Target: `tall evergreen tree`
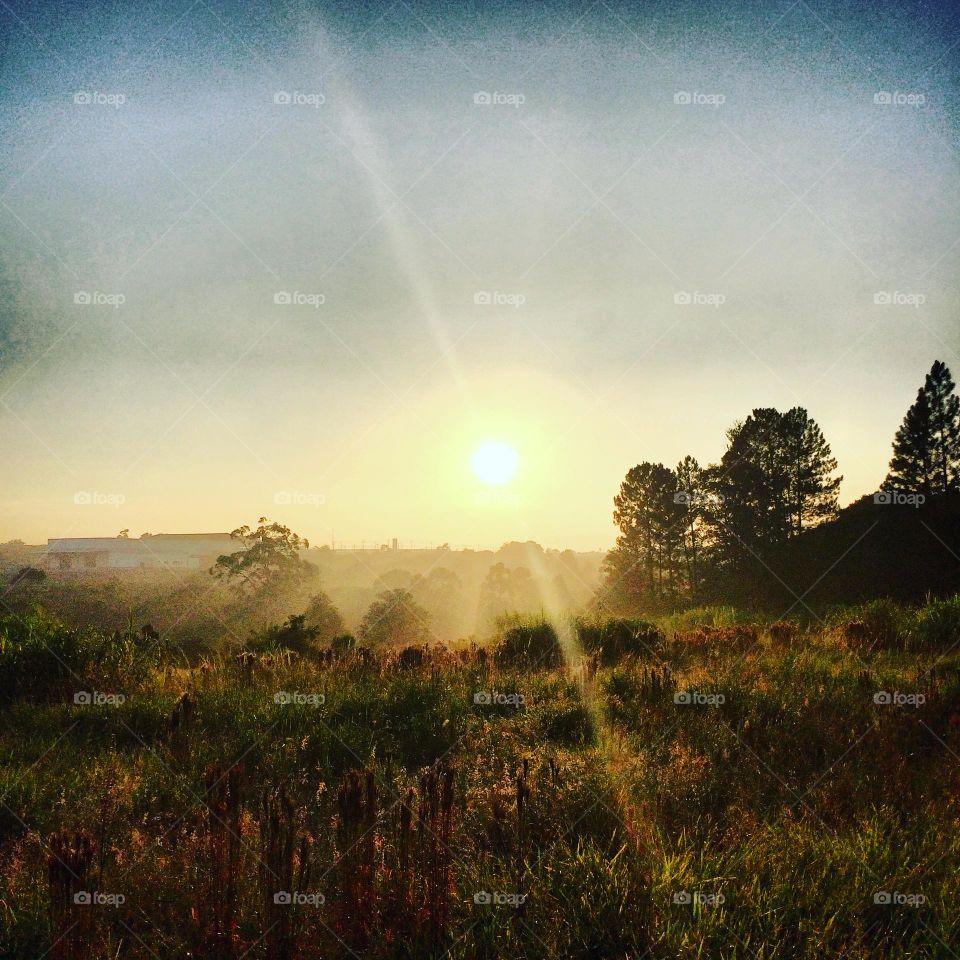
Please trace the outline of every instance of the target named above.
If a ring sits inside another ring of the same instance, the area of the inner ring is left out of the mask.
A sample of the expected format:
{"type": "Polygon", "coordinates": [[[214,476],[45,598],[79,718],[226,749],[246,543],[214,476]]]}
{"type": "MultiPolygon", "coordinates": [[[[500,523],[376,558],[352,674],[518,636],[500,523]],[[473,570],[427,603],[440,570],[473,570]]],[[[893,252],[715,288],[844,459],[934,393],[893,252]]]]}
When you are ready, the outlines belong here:
{"type": "Polygon", "coordinates": [[[943,362],[938,360],[933,365],[925,380],[924,390],[928,399],[932,438],[932,459],[934,491],[938,493],[957,490],[960,485],[960,398],[954,393],[955,385],[948,368],[943,362]]]}
{"type": "Polygon", "coordinates": [[[728,447],[719,464],[707,470],[708,483],[715,496],[710,513],[721,560],[736,563],[742,560],[763,560],[773,547],[801,533],[805,527],[817,524],[836,515],[838,489],[841,478],[833,476],[837,463],[819,427],[803,408],[796,407],[784,413],[772,408],[757,408],[744,422],[735,424],[728,432],[728,447]]]}
{"type": "Polygon", "coordinates": [[[682,590],[680,574],[684,506],[678,496],[677,475],[662,464],[643,462],[628,472],[614,501],[614,521],[620,529],[616,544],[605,560],[605,602],[622,610],[632,609],[663,610],[675,605],[682,590]]]}
{"type": "Polygon", "coordinates": [[[790,536],[798,536],[805,527],[813,526],[836,515],[838,510],[838,492],[842,477],[833,475],[838,465],[820,428],[804,408],[794,407],[784,415],[782,419],[784,451],[788,471],[787,502],[790,536]]]}
{"type": "Polygon", "coordinates": [[[704,569],[706,542],[706,512],[709,499],[709,493],[706,486],[705,472],[694,457],[687,455],[675,468],[676,478],[681,511],[681,541],[685,583],[684,588],[689,599],[695,603],[700,595],[704,569]]]}
{"type": "Polygon", "coordinates": [[[927,497],[957,490],[960,485],[960,400],[954,392],[955,386],[948,368],[940,361],[935,361],[915,401],[908,410],[893,442],[893,453],[884,487],[889,490],[922,493],[927,497]]]}
{"type": "Polygon", "coordinates": [[[893,442],[893,455],[889,465],[889,472],[884,484],[885,489],[913,493],[923,493],[926,497],[932,494],[932,437],[929,405],[926,392],[920,388],[915,401],[908,410],[893,442]]]}

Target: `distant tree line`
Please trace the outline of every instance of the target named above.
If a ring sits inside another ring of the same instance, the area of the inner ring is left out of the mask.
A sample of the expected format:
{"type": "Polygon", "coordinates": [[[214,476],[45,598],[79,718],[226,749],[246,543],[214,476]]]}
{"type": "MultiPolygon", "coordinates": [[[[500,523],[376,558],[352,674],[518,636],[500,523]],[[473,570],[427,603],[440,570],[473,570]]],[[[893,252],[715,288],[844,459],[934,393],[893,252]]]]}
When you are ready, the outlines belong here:
{"type": "MultiPolygon", "coordinates": [[[[802,406],[785,411],[760,407],[727,431],[727,447],[719,463],[703,467],[690,455],[672,468],[646,460],[629,470],[614,500],[613,519],[620,532],[604,563],[603,583],[596,599],[597,606],[616,612],[664,612],[705,603],[732,602],[756,605],[793,591],[783,581],[788,565],[802,553],[796,544],[811,542],[806,534],[839,518],[837,462],[820,428],[802,406]]],[[[888,475],[876,503],[908,501],[914,508],[960,491],[960,404],[948,367],[937,360],[896,435],[888,475]]]]}

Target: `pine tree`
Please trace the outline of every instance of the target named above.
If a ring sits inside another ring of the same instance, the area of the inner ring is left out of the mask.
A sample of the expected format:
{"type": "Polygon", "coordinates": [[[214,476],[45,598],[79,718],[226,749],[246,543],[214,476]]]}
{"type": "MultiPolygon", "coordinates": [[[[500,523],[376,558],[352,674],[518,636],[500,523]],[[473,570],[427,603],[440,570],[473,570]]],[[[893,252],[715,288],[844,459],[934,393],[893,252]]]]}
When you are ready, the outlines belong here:
{"type": "Polygon", "coordinates": [[[927,396],[930,413],[932,452],[933,489],[936,494],[957,489],[960,484],[960,399],[954,392],[955,386],[948,368],[942,361],[935,361],[925,380],[924,392],[927,396]]]}
{"type": "Polygon", "coordinates": [[[955,386],[948,369],[941,361],[936,361],[895,436],[888,475],[884,485],[887,490],[923,494],[928,497],[957,489],[960,482],[960,400],[954,393],[955,386]]]}
{"type": "Polygon", "coordinates": [[[796,407],[784,413],[772,408],[756,408],[747,419],[728,430],[728,447],[719,464],[707,470],[708,483],[716,495],[716,505],[710,512],[721,559],[735,562],[750,557],[762,559],[767,556],[771,548],[836,515],[840,477],[832,476],[838,465],[819,426],[803,408],[796,407]]]}
{"type": "Polygon", "coordinates": [[[706,508],[708,500],[704,471],[694,457],[687,455],[677,465],[674,471],[677,482],[677,495],[674,499],[679,503],[681,518],[681,544],[686,583],[685,590],[690,600],[695,602],[700,593],[703,564],[706,508]]]}
{"type": "Polygon", "coordinates": [[[621,529],[615,546],[604,561],[606,602],[623,608],[631,603],[648,610],[669,609],[682,591],[680,573],[684,511],[683,498],[678,498],[677,478],[674,472],[660,463],[643,462],[632,468],[627,474],[614,501],[614,522],[621,529]]]}
{"type": "Polygon", "coordinates": [[[810,417],[804,408],[794,407],[783,416],[784,447],[789,479],[787,498],[791,535],[799,535],[806,526],[813,526],[836,515],[838,510],[838,492],[842,476],[833,477],[838,465],[818,424],[810,417]]]}

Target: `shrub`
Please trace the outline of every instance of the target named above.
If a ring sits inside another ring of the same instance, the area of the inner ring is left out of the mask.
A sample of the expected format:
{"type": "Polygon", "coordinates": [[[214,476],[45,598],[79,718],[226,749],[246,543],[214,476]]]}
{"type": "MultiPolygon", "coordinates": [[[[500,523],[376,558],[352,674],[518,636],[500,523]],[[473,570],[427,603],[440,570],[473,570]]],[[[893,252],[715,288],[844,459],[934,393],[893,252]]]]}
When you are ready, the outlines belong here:
{"type": "Polygon", "coordinates": [[[909,627],[911,638],[919,649],[946,651],[960,643],[960,594],[949,599],[933,600],[917,611],[909,627]]]}
{"type": "Polygon", "coordinates": [[[598,654],[601,665],[613,665],[626,655],[649,656],[660,651],[665,640],[664,634],[652,623],[637,618],[612,618],[590,620],[578,619],[573,622],[579,641],[586,652],[598,654]]]}
{"type": "Polygon", "coordinates": [[[731,606],[712,606],[695,608],[675,613],[667,617],[658,618],[658,624],[666,632],[679,632],[691,630],[699,626],[716,627],[728,627],[754,619],[752,615],[731,606]]]}
{"type": "Polygon", "coordinates": [[[558,704],[548,704],[540,709],[540,725],[545,739],[550,742],[566,746],[579,746],[595,742],[595,732],[593,722],[589,712],[580,702],[563,701],[558,704]]]}
{"type": "Polygon", "coordinates": [[[891,599],[878,599],[862,605],[846,609],[834,615],[833,622],[840,630],[841,635],[846,644],[852,648],[863,648],[867,650],[882,649],[905,649],[908,638],[907,626],[908,618],[906,611],[891,599]]]}
{"type": "Polygon", "coordinates": [[[417,602],[409,591],[399,589],[383,592],[369,607],[361,623],[359,633],[364,643],[375,646],[405,645],[429,642],[432,638],[429,623],[430,617],[427,611],[417,602]]]}
{"type": "Polygon", "coordinates": [[[253,636],[246,646],[247,650],[256,653],[263,653],[286,650],[302,654],[307,653],[315,644],[321,629],[307,625],[305,614],[289,616],[283,625],[274,625],[253,636]]]}
{"type": "Polygon", "coordinates": [[[693,630],[674,634],[674,641],[691,650],[712,651],[746,651],[755,647],[760,640],[760,628],[754,624],[742,624],[726,627],[700,626],[693,630]]]}
{"type": "Polygon", "coordinates": [[[16,615],[0,617],[0,699],[6,700],[62,694],[66,689],[79,690],[79,684],[99,678],[106,681],[130,683],[141,679],[152,665],[160,663],[168,652],[163,641],[142,641],[130,631],[108,636],[90,628],[70,629],[40,609],[24,616],[16,615]]]}
{"type": "Polygon", "coordinates": [[[24,566],[11,576],[9,581],[11,585],[15,585],[19,583],[37,583],[46,580],[47,576],[44,570],[30,566],[24,566]]]}
{"type": "Polygon", "coordinates": [[[542,620],[525,622],[514,619],[513,626],[506,627],[495,649],[495,659],[499,666],[518,666],[552,668],[560,666],[564,660],[556,631],[552,625],[542,620]]]}
{"type": "Polygon", "coordinates": [[[769,625],[768,632],[772,642],[779,645],[789,645],[792,641],[796,634],[796,625],[789,621],[777,621],[769,625]]]}
{"type": "Polygon", "coordinates": [[[330,650],[337,655],[344,654],[356,648],[356,640],[354,636],[348,633],[344,633],[333,637],[330,642],[330,650]]]}

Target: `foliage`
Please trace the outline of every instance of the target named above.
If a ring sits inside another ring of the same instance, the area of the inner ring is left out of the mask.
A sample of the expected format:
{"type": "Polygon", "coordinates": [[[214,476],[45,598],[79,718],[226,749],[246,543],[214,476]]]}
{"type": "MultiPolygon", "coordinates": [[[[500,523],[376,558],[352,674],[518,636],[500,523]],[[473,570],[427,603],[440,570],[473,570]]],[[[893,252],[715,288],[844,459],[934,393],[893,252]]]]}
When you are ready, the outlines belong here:
{"type": "Polygon", "coordinates": [[[320,629],[307,624],[305,614],[292,615],[281,625],[274,625],[254,635],[246,645],[246,649],[251,652],[290,651],[300,654],[305,654],[316,646],[320,629]]]}
{"type": "Polygon", "coordinates": [[[316,566],[300,558],[300,551],[309,548],[309,542],[283,525],[261,517],[255,530],[245,525],[232,531],[231,535],[243,548],[233,553],[219,556],[211,572],[214,576],[225,579],[235,585],[240,592],[259,598],[274,594],[292,584],[298,584],[315,578],[317,574],[316,566]]]}
{"type": "Polygon", "coordinates": [[[946,365],[938,359],[933,365],[895,436],[889,472],[884,484],[885,490],[924,495],[928,498],[960,489],[960,398],[955,393],[955,384],[946,365]]]}
{"type": "Polygon", "coordinates": [[[719,464],[704,469],[689,455],[672,470],[660,463],[643,462],[629,470],[614,500],[613,519],[620,532],[604,564],[604,582],[594,605],[601,612],[627,614],[643,611],[661,615],[698,602],[712,593],[728,591],[737,580],[769,580],[770,558],[781,544],[836,516],[840,477],[833,476],[838,465],[818,425],[803,408],[796,407],[784,413],[772,408],[759,408],[727,432],[728,446],[719,464]]]}
{"type": "Polygon", "coordinates": [[[330,642],[334,637],[344,633],[344,622],[342,616],[328,595],[322,591],[318,591],[311,596],[304,614],[306,626],[315,631],[314,638],[321,643],[330,642]]]}
{"type": "Polygon", "coordinates": [[[494,655],[497,663],[502,666],[534,668],[551,668],[559,666],[563,661],[563,655],[555,627],[545,620],[525,619],[518,616],[502,618],[498,625],[501,634],[494,647],[494,655]]]}
{"type": "Polygon", "coordinates": [[[89,691],[87,681],[93,676],[107,679],[115,686],[135,681],[172,652],[163,640],[145,638],[131,629],[109,636],[91,628],[69,628],[43,611],[39,610],[25,616],[11,615],[0,617],[0,700],[14,700],[24,697],[42,698],[89,691]]]}
{"type": "Polygon", "coordinates": [[[47,576],[44,570],[31,566],[22,566],[11,576],[9,581],[11,585],[26,583],[37,583],[45,581],[47,576]]]}
{"type": "Polygon", "coordinates": [[[665,639],[664,635],[653,623],[635,618],[615,618],[594,617],[574,619],[574,628],[581,646],[585,652],[597,655],[602,664],[611,665],[628,655],[643,657],[655,656],[661,649],[665,639]]]}
{"type": "MultiPolygon", "coordinates": [[[[435,648],[404,665],[389,650],[324,659],[262,657],[248,671],[215,661],[187,668],[169,650],[133,668],[109,649],[141,641],[70,631],[41,614],[2,620],[2,670],[24,667],[44,642],[82,669],[89,690],[125,692],[126,703],[100,708],[75,704],[51,687],[23,685],[0,713],[0,959],[65,954],[162,960],[195,955],[388,960],[417,957],[736,957],[749,945],[749,956],[863,960],[878,956],[947,957],[960,932],[956,903],[956,755],[960,748],[960,654],[951,650],[960,620],[960,597],[916,609],[888,603],[834,613],[826,627],[808,629],[798,645],[754,644],[749,650],[665,644],[654,661],[630,656],[586,679],[564,666],[491,664],[485,650],[435,648]],[[853,621],[896,630],[894,648],[849,646],[842,631],[853,621]],[[124,904],[96,910],[72,903],[79,888],[124,894],[124,904]],[[878,890],[924,897],[917,907],[877,903],[878,890]],[[274,894],[290,889],[315,899],[286,911],[274,894]],[[511,706],[475,698],[477,692],[524,695],[511,706]],[[311,702],[276,699],[279,690],[324,696],[311,702]],[[915,698],[904,706],[876,694],[915,698]],[[487,892],[516,902],[482,902],[487,892]],[[715,698],[700,705],[680,692],[715,698]]],[[[705,609],[657,626],[767,634],[736,610],[705,609]]],[[[514,619],[520,649],[559,649],[543,621],[514,619]]],[[[615,636],[623,624],[590,620],[599,637],[615,636]]]]}
{"type": "Polygon", "coordinates": [[[363,642],[374,646],[424,643],[432,639],[429,623],[429,615],[408,590],[398,589],[384,592],[370,606],[361,623],[359,634],[363,642]]]}

